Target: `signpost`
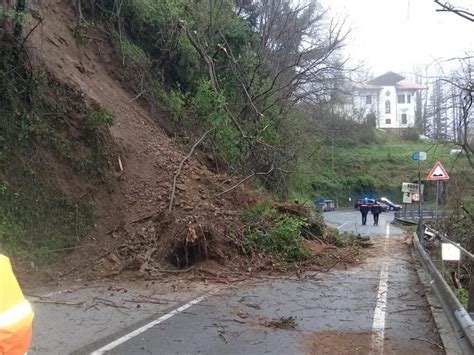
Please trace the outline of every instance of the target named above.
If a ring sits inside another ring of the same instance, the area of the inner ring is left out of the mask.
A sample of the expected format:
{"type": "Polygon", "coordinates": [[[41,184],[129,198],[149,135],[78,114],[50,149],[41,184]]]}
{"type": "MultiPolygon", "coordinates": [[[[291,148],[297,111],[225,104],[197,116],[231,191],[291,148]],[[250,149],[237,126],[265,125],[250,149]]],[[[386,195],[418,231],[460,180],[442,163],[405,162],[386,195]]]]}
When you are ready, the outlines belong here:
{"type": "Polygon", "coordinates": [[[436,198],[435,210],[436,214],[436,226],[438,223],[438,209],[439,187],[439,182],[449,180],[449,176],[444,168],[440,162],[437,162],[431,170],[426,179],[430,181],[437,181],[436,198]]]}
{"type": "MultiPolygon", "coordinates": [[[[427,159],[427,153],[425,152],[414,152],[412,156],[412,160],[417,161],[418,171],[418,191],[416,191],[416,192],[418,196],[418,215],[419,219],[418,228],[421,228],[422,224],[422,201],[421,178],[420,161],[423,161],[427,159]]],[[[423,240],[423,238],[420,239],[423,240]]]]}

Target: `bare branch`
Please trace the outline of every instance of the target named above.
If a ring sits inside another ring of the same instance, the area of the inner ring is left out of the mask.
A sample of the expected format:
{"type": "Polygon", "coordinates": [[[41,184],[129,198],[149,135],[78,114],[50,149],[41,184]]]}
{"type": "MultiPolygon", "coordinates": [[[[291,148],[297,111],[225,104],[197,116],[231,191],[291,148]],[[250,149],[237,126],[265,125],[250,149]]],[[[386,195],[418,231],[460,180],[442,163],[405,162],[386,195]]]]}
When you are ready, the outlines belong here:
{"type": "Polygon", "coordinates": [[[207,131],[201,136],[201,137],[192,147],[190,151],[186,157],[182,160],[173,179],[173,184],[170,196],[170,201],[168,209],[170,211],[172,211],[174,200],[177,180],[182,170],[184,164],[192,155],[195,149],[204,139],[210,132],[214,130],[215,129],[211,129],[207,131]]]}
{"type": "Polygon", "coordinates": [[[241,180],[236,184],[220,193],[216,194],[216,197],[218,197],[233,190],[242,184],[250,179],[255,176],[267,175],[271,173],[274,169],[274,168],[273,164],[270,169],[266,172],[254,172],[241,180]]]}
{"type": "Polygon", "coordinates": [[[448,2],[444,3],[438,0],[434,0],[435,3],[439,5],[442,8],[435,11],[442,12],[451,12],[472,22],[474,22],[474,13],[457,8],[449,3],[448,2]]]}

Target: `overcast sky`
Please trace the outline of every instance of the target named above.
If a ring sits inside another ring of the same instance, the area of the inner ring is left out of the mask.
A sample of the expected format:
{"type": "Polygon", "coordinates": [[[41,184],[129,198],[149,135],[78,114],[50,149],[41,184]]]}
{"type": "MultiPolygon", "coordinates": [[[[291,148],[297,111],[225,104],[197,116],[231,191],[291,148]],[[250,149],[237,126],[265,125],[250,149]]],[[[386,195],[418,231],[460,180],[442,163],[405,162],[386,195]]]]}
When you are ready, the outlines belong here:
{"type": "MultiPolygon", "coordinates": [[[[346,51],[355,62],[361,61],[365,62],[368,69],[376,76],[390,70],[404,74],[412,72],[415,65],[419,64],[424,67],[438,59],[464,56],[469,52],[473,55],[474,47],[474,23],[460,17],[454,14],[445,12],[435,12],[439,6],[432,0],[321,0],[324,6],[329,6],[332,16],[342,20],[346,19],[346,27],[351,30],[347,43],[346,51]]],[[[474,12],[474,0],[450,0],[451,4],[474,12]]],[[[433,63],[431,67],[437,66],[433,63]]]]}

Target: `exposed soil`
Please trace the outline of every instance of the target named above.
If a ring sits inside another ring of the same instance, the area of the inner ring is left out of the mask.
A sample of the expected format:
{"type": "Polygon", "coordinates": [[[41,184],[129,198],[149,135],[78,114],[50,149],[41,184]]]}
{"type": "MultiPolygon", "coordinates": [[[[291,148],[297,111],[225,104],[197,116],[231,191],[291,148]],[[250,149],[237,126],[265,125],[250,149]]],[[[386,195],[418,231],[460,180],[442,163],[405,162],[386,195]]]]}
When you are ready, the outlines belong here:
{"type": "MultiPolygon", "coordinates": [[[[325,331],[311,334],[305,337],[305,349],[307,354],[313,355],[320,354],[337,355],[341,354],[348,355],[359,355],[373,353],[373,349],[371,349],[372,339],[372,333],[362,332],[325,331]]],[[[406,341],[399,341],[395,339],[385,339],[384,343],[383,353],[392,355],[401,354],[411,354],[415,355],[427,354],[426,347],[421,350],[416,349],[413,344],[406,344],[406,341]]],[[[427,353],[435,354],[444,353],[437,344],[427,344],[431,346],[431,351],[427,353]]],[[[422,340],[412,339],[411,342],[421,342],[422,345],[426,345],[426,340],[422,340]]]]}

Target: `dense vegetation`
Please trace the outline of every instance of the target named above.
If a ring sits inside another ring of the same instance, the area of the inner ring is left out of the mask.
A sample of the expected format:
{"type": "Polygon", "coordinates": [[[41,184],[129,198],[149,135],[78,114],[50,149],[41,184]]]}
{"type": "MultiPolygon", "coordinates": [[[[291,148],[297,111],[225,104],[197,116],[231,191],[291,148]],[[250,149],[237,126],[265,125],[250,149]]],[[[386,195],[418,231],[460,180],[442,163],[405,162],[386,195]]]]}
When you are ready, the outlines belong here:
{"type": "MultiPolygon", "coordinates": [[[[438,144],[428,141],[407,141],[395,135],[388,135],[382,132],[375,132],[373,142],[359,143],[350,143],[350,139],[355,133],[347,133],[342,139],[347,138],[347,143],[333,142],[330,135],[319,143],[318,149],[312,159],[301,165],[291,179],[291,190],[294,197],[303,200],[312,200],[320,197],[338,200],[341,205],[348,205],[348,197],[353,201],[360,196],[371,196],[376,197],[385,196],[398,203],[402,201],[401,182],[415,182],[418,178],[418,167],[416,162],[412,160],[412,153],[419,151],[427,151],[428,159],[420,164],[421,177],[423,181],[436,162],[440,161],[447,170],[451,178],[449,195],[450,199],[456,199],[459,205],[468,201],[473,182],[470,172],[472,169],[464,156],[449,155],[451,150],[456,147],[452,144],[438,144]]],[[[434,203],[436,190],[436,183],[426,183],[424,196],[427,202],[434,203]]]]}

